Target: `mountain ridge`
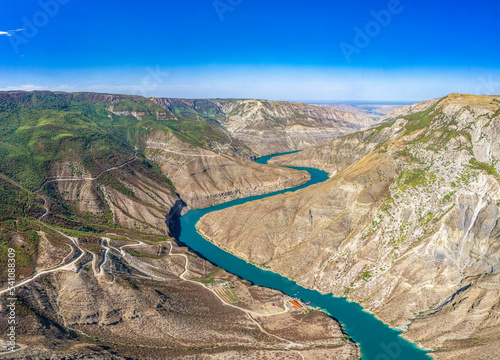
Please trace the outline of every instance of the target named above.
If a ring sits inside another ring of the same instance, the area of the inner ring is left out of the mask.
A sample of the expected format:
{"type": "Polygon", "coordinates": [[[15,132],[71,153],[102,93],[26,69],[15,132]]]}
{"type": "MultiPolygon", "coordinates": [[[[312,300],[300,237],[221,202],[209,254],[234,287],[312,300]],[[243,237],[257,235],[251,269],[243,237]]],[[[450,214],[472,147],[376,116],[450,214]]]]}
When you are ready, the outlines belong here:
{"type": "MultiPolygon", "coordinates": [[[[202,259],[176,242],[176,219],[191,207],[207,206],[240,197],[260,194],[300,184],[308,179],[308,173],[250,162],[250,158],[257,154],[222,128],[219,123],[205,114],[174,108],[173,112],[143,97],[92,93],[55,93],[43,92],[0,92],[0,261],[2,276],[0,292],[6,293],[8,253],[14,248],[16,255],[16,341],[21,347],[10,358],[184,358],[188,356],[220,359],[242,355],[284,357],[291,344],[301,343],[294,356],[320,358],[333,353],[341,359],[359,358],[359,348],[344,335],[338,321],[318,312],[283,313],[286,305],[283,293],[249,284],[202,259]],[[263,314],[275,317],[272,323],[249,314],[263,314]],[[212,287],[221,281],[229,286],[224,292],[212,287]]],[[[3,302],[0,306],[0,329],[7,334],[8,309],[3,302]]]]}
{"type": "Polygon", "coordinates": [[[325,182],[295,193],[249,203],[239,207],[237,212],[230,209],[210,214],[200,220],[199,229],[214,243],[309,287],[338,296],[347,296],[384,321],[404,331],[407,338],[435,351],[438,358],[480,358],[474,349],[479,346],[482,352],[492,355],[498,339],[493,335],[500,325],[498,313],[498,284],[500,265],[498,217],[500,202],[499,166],[500,149],[496,140],[500,131],[500,96],[476,96],[460,94],[451,94],[443,98],[418,104],[403,111],[390,122],[313,147],[298,153],[275,158],[271,162],[279,165],[316,167],[328,171],[332,177],[325,182]],[[265,252],[267,244],[273,244],[274,253],[265,252]]]}

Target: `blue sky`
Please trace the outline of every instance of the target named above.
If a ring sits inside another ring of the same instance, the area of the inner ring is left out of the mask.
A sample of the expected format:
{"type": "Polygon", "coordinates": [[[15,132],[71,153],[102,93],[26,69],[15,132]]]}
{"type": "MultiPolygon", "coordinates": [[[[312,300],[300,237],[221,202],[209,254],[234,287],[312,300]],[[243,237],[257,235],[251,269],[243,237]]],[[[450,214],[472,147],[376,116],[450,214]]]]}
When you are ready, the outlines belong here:
{"type": "Polygon", "coordinates": [[[357,1],[335,0],[326,1],[200,0],[169,1],[165,0],[122,1],[42,0],[2,1],[4,11],[0,15],[0,89],[46,89],[66,91],[92,91],[174,97],[226,97],[301,100],[415,101],[442,96],[448,93],[500,94],[500,5],[497,1],[447,2],[423,0],[357,1]]]}

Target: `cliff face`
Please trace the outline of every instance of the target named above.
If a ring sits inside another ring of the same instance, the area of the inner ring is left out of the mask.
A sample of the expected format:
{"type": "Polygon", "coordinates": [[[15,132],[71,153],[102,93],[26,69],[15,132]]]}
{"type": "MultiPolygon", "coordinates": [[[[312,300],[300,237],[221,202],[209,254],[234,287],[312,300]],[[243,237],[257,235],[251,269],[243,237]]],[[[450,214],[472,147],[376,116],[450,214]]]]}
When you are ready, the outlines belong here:
{"type": "Polygon", "coordinates": [[[500,146],[497,140],[500,133],[500,99],[489,96],[473,96],[453,94],[441,99],[422,103],[407,109],[398,109],[394,120],[377,128],[354,134],[311,148],[300,153],[276,158],[274,164],[317,167],[329,171],[332,177],[325,182],[292,194],[286,194],[209,214],[200,220],[199,229],[211,240],[245,259],[264,265],[306,286],[354,300],[386,322],[405,331],[406,336],[428,348],[437,349],[439,358],[454,358],[465,355],[469,358],[487,358],[492,356],[499,340],[497,335],[500,327],[498,295],[498,275],[500,271],[499,212],[500,199],[499,170],[500,146]]]}
{"type": "Polygon", "coordinates": [[[255,100],[245,100],[227,104],[225,107],[227,114],[225,125],[231,134],[246,144],[258,154],[262,155],[299,150],[333,139],[350,132],[376,124],[368,118],[332,109],[297,103],[278,102],[255,100]]]}
{"type": "Polygon", "coordinates": [[[45,214],[50,220],[60,225],[83,228],[96,225],[115,225],[157,235],[168,233],[165,216],[181,196],[188,207],[204,207],[240,197],[260,194],[299,184],[307,180],[309,175],[299,171],[257,164],[249,160],[255,153],[223,128],[221,124],[226,119],[222,107],[231,101],[212,102],[204,100],[148,99],[136,96],[84,93],[20,92],[0,92],[0,130],[4,135],[0,141],[0,173],[29,190],[42,194],[53,210],[57,204],[58,210],[45,214]]]}
{"type": "Polygon", "coordinates": [[[150,133],[145,143],[145,152],[150,160],[159,165],[163,173],[169,177],[175,185],[178,193],[190,208],[200,208],[210,206],[238,198],[261,194],[283,189],[303,183],[309,179],[309,173],[279,167],[259,164],[239,156],[233,149],[220,147],[212,149],[206,149],[192,146],[162,132],[150,133]]]}
{"type": "Polygon", "coordinates": [[[397,121],[401,117],[426,110],[437,102],[440,99],[433,99],[407,106],[399,107],[380,119],[381,125],[365,131],[361,131],[341,137],[336,141],[332,141],[309,148],[297,154],[286,155],[271,159],[269,163],[284,166],[304,166],[314,167],[326,171],[332,176],[343,170],[363,157],[393,137],[397,137],[396,133],[401,130],[403,120],[397,121]],[[390,121],[396,121],[395,125],[390,121]]]}
{"type": "MultiPolygon", "coordinates": [[[[260,194],[296,185],[307,180],[307,174],[292,170],[256,164],[245,159],[252,155],[264,155],[306,148],[374,124],[374,120],[332,109],[295,103],[255,100],[200,100],[157,98],[151,98],[154,103],[164,108],[166,113],[177,117],[177,124],[170,125],[183,135],[183,124],[189,121],[190,126],[196,127],[200,122],[209,122],[213,133],[208,141],[191,142],[192,138],[187,138],[159,131],[151,131],[142,140],[142,145],[148,158],[160,165],[162,170],[174,183],[180,195],[189,207],[206,207],[236,198],[260,194]]],[[[200,139],[207,138],[207,133],[199,135],[200,139]]]]}
{"type": "Polygon", "coordinates": [[[352,114],[334,109],[298,103],[260,100],[198,100],[154,98],[155,102],[169,111],[178,115],[194,119],[209,118],[217,122],[233,137],[249,148],[255,154],[260,156],[303,149],[338,137],[354,131],[374,125],[374,121],[367,117],[352,114]]]}
{"type": "Polygon", "coordinates": [[[331,108],[357,115],[370,118],[378,122],[386,115],[395,110],[406,105],[371,104],[353,104],[349,105],[345,104],[313,104],[316,106],[327,108],[331,108]]]}
{"type": "MultiPolygon", "coordinates": [[[[0,262],[2,275],[7,274],[8,248],[16,250],[17,307],[16,340],[21,347],[9,358],[91,358],[96,359],[155,358],[184,359],[189,357],[210,359],[259,358],[322,359],[333,356],[340,359],[359,359],[359,348],[343,335],[341,326],[333,319],[319,312],[285,312],[284,293],[252,285],[225,272],[175,244],[177,218],[189,207],[207,206],[238,197],[253,195],[292,186],[307,180],[308,173],[273,166],[256,164],[247,159],[255,153],[231,135],[212,117],[211,103],[196,101],[197,111],[182,106],[182,101],[156,103],[141,97],[100,94],[73,94],[42,92],[0,92],[0,262]],[[227,287],[216,287],[222,281],[227,287]]],[[[0,306],[0,333],[8,333],[8,309],[3,302],[0,306]]],[[[0,278],[0,294],[6,294],[6,275],[0,278]]],[[[8,344],[1,338],[0,345],[8,344]]]]}

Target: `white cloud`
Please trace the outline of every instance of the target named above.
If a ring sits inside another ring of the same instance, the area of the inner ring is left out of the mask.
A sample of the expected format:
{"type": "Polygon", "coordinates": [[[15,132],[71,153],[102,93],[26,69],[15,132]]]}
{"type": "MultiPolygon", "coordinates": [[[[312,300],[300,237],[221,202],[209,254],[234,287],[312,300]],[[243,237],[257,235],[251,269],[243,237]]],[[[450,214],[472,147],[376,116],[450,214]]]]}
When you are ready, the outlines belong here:
{"type": "Polygon", "coordinates": [[[46,87],[38,85],[30,84],[22,84],[24,85],[12,86],[7,86],[4,88],[0,88],[0,91],[13,91],[17,90],[26,91],[43,90],[47,88],[46,87]]]}
{"type": "Polygon", "coordinates": [[[440,97],[452,92],[469,93],[499,94],[500,86],[500,69],[452,69],[414,68],[391,70],[316,68],[239,66],[199,66],[201,67],[167,68],[169,74],[168,78],[162,76],[157,82],[144,68],[120,69],[110,71],[109,69],[68,71],[63,72],[55,70],[44,73],[39,70],[30,72],[22,71],[5,72],[0,78],[0,90],[46,90],[71,92],[80,91],[131,94],[147,96],[198,98],[263,98],[272,100],[325,101],[364,101],[375,102],[382,101],[415,102],[421,100],[440,97]]]}
{"type": "Polygon", "coordinates": [[[10,36],[8,37],[12,36],[12,33],[20,31],[22,31],[25,29],[16,29],[14,30],[0,31],[0,36],[10,36]]]}

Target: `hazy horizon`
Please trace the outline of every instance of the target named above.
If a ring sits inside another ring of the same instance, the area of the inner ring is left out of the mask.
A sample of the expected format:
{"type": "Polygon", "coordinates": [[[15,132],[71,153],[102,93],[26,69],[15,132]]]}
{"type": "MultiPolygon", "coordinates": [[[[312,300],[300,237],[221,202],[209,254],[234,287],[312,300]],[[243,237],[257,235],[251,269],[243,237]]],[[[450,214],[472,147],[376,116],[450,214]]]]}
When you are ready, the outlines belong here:
{"type": "Polygon", "coordinates": [[[74,0],[29,0],[22,3],[9,3],[7,11],[0,14],[0,90],[88,91],[182,98],[256,98],[274,100],[315,99],[339,99],[343,101],[375,102],[386,101],[410,102],[441,97],[450,93],[491,94],[500,93],[500,48],[496,46],[500,25],[496,18],[500,4],[482,0],[473,5],[456,3],[452,6],[423,0],[360,1],[356,3],[332,2],[313,5],[303,1],[291,1],[284,5],[262,1],[220,0],[201,3],[191,0],[180,2],[148,2],[132,5],[112,0],[99,4],[99,10],[74,0]]]}
{"type": "MultiPolygon", "coordinates": [[[[425,99],[402,101],[378,100],[366,100],[368,101],[347,99],[341,100],[330,99],[326,100],[322,99],[310,99],[306,100],[302,99],[277,99],[259,98],[237,97],[202,97],[198,98],[188,97],[179,97],[173,96],[169,97],[163,96],[149,96],[152,97],[159,97],[176,99],[193,100],[201,99],[212,100],[253,100],[274,101],[293,102],[314,105],[332,105],[336,104],[357,106],[362,105],[409,105],[427,100],[425,99]]],[[[29,90],[10,88],[8,89],[0,89],[0,92],[45,92],[45,91],[57,93],[100,93],[104,94],[142,96],[142,95],[133,94],[117,93],[102,91],[68,91],[45,89],[42,88],[29,90]]]]}

